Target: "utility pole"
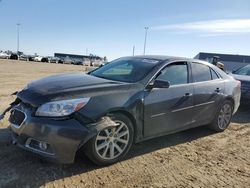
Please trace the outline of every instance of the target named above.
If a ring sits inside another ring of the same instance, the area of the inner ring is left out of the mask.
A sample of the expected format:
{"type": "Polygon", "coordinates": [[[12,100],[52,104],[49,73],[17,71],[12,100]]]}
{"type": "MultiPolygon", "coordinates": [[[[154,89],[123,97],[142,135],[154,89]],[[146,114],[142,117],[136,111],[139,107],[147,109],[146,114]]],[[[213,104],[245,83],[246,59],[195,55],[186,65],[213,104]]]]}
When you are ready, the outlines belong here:
{"type": "Polygon", "coordinates": [[[19,28],[21,24],[19,23],[17,23],[17,55],[19,51],[19,28]]]}
{"type": "Polygon", "coordinates": [[[145,55],[146,48],[147,38],[147,34],[149,27],[145,27],[145,34],[144,47],[143,55],[145,55]]]}
{"type": "Polygon", "coordinates": [[[88,48],[86,48],[86,56],[88,56],[88,48]]]}
{"type": "Polygon", "coordinates": [[[135,46],[133,46],[133,52],[132,54],[134,57],[135,53],[135,46]]]}

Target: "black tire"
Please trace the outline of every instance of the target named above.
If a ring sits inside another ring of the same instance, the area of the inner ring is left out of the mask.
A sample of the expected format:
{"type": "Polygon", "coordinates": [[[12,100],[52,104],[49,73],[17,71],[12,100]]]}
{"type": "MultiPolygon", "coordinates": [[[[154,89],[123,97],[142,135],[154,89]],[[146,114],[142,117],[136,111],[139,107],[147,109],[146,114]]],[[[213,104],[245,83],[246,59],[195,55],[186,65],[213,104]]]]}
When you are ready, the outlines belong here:
{"type": "Polygon", "coordinates": [[[95,137],[94,137],[85,145],[84,152],[87,157],[96,164],[100,166],[105,166],[110,165],[119,161],[126,155],[130,148],[133,142],[134,132],[133,125],[130,119],[126,116],[122,114],[118,113],[112,115],[111,119],[120,124],[116,127],[107,127],[99,131],[95,137]],[[115,140],[115,134],[117,135],[116,138],[120,140],[127,141],[127,144],[115,140]],[[126,133],[126,129],[129,133],[123,137],[118,137],[118,134],[122,135],[122,134],[126,133]],[[114,154],[119,156],[112,158],[111,151],[112,149],[114,154]],[[103,136],[99,136],[102,134],[108,134],[106,133],[114,135],[111,137],[105,135],[103,136]],[[100,148],[101,145],[106,145],[105,148],[101,149],[98,150],[98,146],[100,148]],[[107,138],[104,140],[97,140],[102,137],[103,137],[107,138]],[[112,141],[107,139],[112,138],[112,141]],[[110,132],[108,132],[112,129],[114,129],[110,132]],[[114,131],[118,131],[117,133],[114,131]],[[116,147],[119,146],[119,148],[116,147]],[[120,129],[122,130],[117,130],[120,129]],[[122,139],[125,138],[124,140],[122,139]],[[122,153],[121,151],[122,148],[122,153]]]}
{"type": "Polygon", "coordinates": [[[209,126],[209,128],[215,131],[219,132],[223,132],[229,125],[230,124],[233,112],[233,105],[231,101],[227,100],[221,104],[213,121],[209,126]]]}

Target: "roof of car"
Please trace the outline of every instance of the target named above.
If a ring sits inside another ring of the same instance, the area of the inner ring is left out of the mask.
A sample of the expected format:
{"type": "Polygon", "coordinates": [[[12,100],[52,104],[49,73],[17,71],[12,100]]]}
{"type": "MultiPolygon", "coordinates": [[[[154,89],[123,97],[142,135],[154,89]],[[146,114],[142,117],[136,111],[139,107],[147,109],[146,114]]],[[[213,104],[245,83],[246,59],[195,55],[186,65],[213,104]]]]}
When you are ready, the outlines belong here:
{"type": "Polygon", "coordinates": [[[186,60],[184,61],[192,60],[191,58],[179,57],[172,56],[156,55],[139,55],[137,56],[130,56],[130,58],[140,58],[151,59],[163,61],[167,61],[180,60],[186,60]]]}
{"type": "Polygon", "coordinates": [[[136,56],[130,56],[127,58],[143,58],[148,59],[157,60],[160,62],[156,62],[154,63],[158,64],[162,63],[162,61],[168,62],[175,61],[180,61],[195,62],[199,62],[211,66],[209,67],[213,66],[215,66],[206,61],[197,59],[181,57],[172,56],[156,55],[140,55],[136,56]]]}

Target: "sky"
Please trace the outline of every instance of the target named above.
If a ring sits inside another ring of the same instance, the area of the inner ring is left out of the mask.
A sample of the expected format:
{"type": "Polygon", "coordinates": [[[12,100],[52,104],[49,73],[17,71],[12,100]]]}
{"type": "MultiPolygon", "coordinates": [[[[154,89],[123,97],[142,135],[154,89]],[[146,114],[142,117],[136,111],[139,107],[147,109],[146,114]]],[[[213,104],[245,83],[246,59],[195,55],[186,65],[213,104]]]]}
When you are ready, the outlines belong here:
{"type": "Polygon", "coordinates": [[[250,0],[11,0],[0,0],[0,50],[17,50],[17,23],[20,23],[20,50],[26,54],[32,54],[36,53],[45,56],[52,55],[56,52],[62,53],[83,54],[90,53],[102,56],[107,56],[109,60],[124,56],[131,56],[135,45],[135,55],[142,55],[143,51],[145,34],[145,27],[149,27],[147,37],[146,54],[157,55],[168,55],[188,57],[193,57],[200,52],[207,52],[250,55],[250,0]]]}

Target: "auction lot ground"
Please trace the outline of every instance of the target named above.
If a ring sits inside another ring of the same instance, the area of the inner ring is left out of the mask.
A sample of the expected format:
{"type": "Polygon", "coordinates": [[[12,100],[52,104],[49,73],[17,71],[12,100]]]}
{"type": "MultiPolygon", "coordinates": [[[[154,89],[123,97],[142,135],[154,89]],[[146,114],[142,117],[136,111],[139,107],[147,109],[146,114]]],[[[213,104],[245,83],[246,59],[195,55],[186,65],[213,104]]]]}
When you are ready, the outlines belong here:
{"type": "MultiPolygon", "coordinates": [[[[234,116],[233,121],[225,132],[221,133],[215,133],[204,127],[197,128],[171,135],[147,141],[133,146],[127,158],[123,161],[108,167],[100,168],[93,165],[88,159],[77,157],[75,164],[71,165],[60,165],[47,162],[10,144],[7,118],[2,122],[0,122],[0,187],[94,187],[250,187],[250,107],[244,107],[234,116]]],[[[14,99],[10,94],[21,89],[30,81],[52,74],[66,72],[77,72],[85,70],[83,66],[63,65],[29,62],[22,62],[7,60],[0,60],[0,112],[14,99]]]]}

